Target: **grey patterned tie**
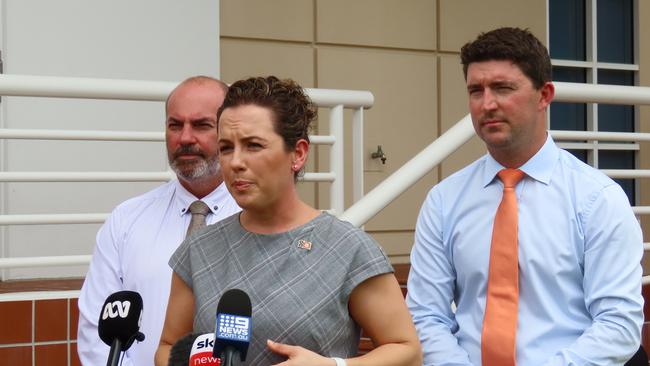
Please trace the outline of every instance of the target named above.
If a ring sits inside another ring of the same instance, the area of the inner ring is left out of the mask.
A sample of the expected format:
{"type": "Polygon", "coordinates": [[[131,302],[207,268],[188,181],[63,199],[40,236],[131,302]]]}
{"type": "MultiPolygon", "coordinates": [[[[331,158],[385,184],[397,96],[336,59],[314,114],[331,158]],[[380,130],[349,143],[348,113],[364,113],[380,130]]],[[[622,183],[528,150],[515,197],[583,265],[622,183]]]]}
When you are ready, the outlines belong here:
{"type": "Polygon", "coordinates": [[[199,228],[206,226],[206,217],[210,210],[207,204],[202,201],[198,200],[192,203],[189,207],[189,210],[191,214],[191,220],[187,230],[186,237],[190,236],[190,233],[199,228]]]}

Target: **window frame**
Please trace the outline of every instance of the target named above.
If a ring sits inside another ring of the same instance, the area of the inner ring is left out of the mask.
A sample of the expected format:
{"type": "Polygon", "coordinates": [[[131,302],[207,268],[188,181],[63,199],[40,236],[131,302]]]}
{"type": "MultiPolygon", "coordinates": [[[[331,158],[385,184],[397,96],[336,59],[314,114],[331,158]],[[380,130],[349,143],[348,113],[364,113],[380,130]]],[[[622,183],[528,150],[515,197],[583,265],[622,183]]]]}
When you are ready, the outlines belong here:
{"type": "MultiPolygon", "coordinates": [[[[597,0],[585,0],[585,61],[559,59],[551,58],[552,67],[567,67],[585,70],[585,79],[587,84],[598,84],[598,71],[603,70],[628,71],[633,72],[633,82],[635,86],[639,85],[639,11],[638,0],[632,0],[633,26],[632,25],[633,64],[605,62],[598,62],[597,0]]],[[[639,143],[608,142],[592,141],[560,141],[556,144],[563,149],[585,150],[587,154],[587,162],[595,168],[599,168],[598,151],[603,150],[619,150],[634,151],[634,166],[637,170],[639,166],[639,153],[640,147],[639,143]]],[[[586,131],[599,131],[598,114],[599,103],[584,103],[586,107],[586,131]]],[[[546,0],[546,42],[550,51],[550,0],[546,0]]],[[[639,114],[639,106],[633,105],[634,113],[633,132],[638,132],[640,127],[639,114]]],[[[638,204],[640,194],[638,180],[634,178],[634,197],[638,204]]],[[[551,125],[552,111],[550,107],[547,116],[547,127],[550,131],[551,125]]]]}

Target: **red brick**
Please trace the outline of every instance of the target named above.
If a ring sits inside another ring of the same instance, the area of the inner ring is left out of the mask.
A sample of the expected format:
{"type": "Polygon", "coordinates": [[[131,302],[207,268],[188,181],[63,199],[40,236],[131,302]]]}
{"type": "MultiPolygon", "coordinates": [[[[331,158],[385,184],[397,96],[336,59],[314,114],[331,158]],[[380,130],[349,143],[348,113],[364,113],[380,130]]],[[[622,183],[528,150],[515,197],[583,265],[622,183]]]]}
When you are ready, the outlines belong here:
{"type": "Polygon", "coordinates": [[[645,321],[642,327],[641,344],[646,351],[650,351],[650,285],[642,285],[642,294],[644,298],[644,317],[645,321]]]}
{"type": "Polygon", "coordinates": [[[32,366],[32,346],[22,346],[20,347],[16,347],[0,348],[0,360],[3,365],[20,366],[32,366]]]}
{"type": "Polygon", "coordinates": [[[360,355],[365,354],[369,352],[374,349],[374,345],[370,339],[366,337],[362,337],[360,340],[359,346],[359,350],[358,351],[360,355]]]}
{"type": "Polygon", "coordinates": [[[0,302],[0,344],[30,343],[32,340],[32,301],[11,301],[9,302],[0,302]]]}
{"type": "Polygon", "coordinates": [[[81,366],[81,363],[78,356],[77,348],[77,344],[75,343],[71,343],[70,346],[70,365],[73,366],[81,366]]]}
{"type": "Polygon", "coordinates": [[[69,300],[70,312],[70,316],[69,320],[70,326],[70,340],[77,340],[78,318],[79,318],[78,303],[76,298],[74,298],[69,300]]]}
{"type": "Polygon", "coordinates": [[[66,342],[61,344],[41,345],[35,346],[35,365],[60,366],[68,366],[68,346],[66,342]]]}
{"type": "Polygon", "coordinates": [[[642,329],[641,340],[641,344],[645,350],[650,350],[650,322],[647,322],[643,324],[642,329]]]}
{"type": "Polygon", "coordinates": [[[68,299],[58,299],[54,300],[37,300],[35,303],[35,342],[54,341],[67,341],[68,312],[67,307],[68,299]]]}
{"type": "Polygon", "coordinates": [[[405,286],[407,282],[408,276],[410,269],[410,264],[394,264],[393,267],[395,271],[395,275],[399,284],[403,286],[405,286]]]}

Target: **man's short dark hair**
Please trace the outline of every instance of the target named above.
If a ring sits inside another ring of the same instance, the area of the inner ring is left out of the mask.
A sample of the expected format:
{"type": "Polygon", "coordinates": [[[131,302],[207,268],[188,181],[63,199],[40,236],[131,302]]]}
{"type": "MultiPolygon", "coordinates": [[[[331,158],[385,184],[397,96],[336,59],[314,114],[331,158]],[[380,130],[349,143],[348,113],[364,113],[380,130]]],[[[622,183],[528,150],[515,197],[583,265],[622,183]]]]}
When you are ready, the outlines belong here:
{"type": "Polygon", "coordinates": [[[519,67],[524,74],[530,79],[536,89],[540,88],[547,82],[551,81],[551,63],[547,48],[527,29],[504,27],[480,34],[477,39],[464,45],[461,49],[461,61],[465,78],[467,78],[467,70],[470,63],[494,60],[509,60],[519,67]]]}

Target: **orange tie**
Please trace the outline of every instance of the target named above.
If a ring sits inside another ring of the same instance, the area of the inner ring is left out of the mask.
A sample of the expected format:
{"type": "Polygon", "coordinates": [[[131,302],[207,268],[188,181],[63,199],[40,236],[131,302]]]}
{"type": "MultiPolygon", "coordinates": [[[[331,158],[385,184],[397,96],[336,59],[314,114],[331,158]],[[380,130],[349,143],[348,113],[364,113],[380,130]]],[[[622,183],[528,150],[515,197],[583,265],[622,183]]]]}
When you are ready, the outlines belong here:
{"type": "Polygon", "coordinates": [[[503,196],[495,217],[491,244],[486,303],[483,325],[481,346],[483,366],[515,366],[515,339],[517,323],[518,305],[518,224],[517,199],[514,186],[523,178],[524,173],[517,169],[503,169],[497,174],[504,185],[503,196]]]}

